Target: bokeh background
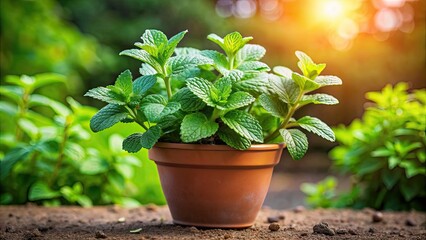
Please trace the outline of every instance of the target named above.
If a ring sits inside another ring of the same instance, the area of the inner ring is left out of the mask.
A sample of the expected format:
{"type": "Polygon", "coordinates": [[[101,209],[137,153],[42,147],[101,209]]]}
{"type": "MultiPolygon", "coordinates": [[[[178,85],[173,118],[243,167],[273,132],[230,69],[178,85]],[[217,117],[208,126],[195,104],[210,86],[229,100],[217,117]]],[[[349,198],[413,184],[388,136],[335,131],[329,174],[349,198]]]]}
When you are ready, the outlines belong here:
{"type": "MultiPolygon", "coordinates": [[[[32,75],[49,71],[65,75],[67,80],[64,86],[53,86],[44,88],[42,93],[63,103],[68,95],[81,103],[99,108],[102,104],[82,96],[90,88],[111,84],[119,73],[126,69],[138,72],[139,62],[117,55],[121,50],[130,48],[133,42],[137,41],[146,28],[160,29],[169,36],[186,29],[190,30],[180,46],[216,49],[205,37],[211,32],[222,36],[232,31],[239,31],[244,36],[254,36],[253,43],[261,44],[268,50],[263,61],[272,66],[280,65],[296,69],[295,50],[302,50],[312,57],[315,62],[328,64],[324,74],[339,76],[344,82],[343,86],[328,88],[324,91],[340,99],[340,104],[335,106],[312,106],[300,113],[319,117],[331,125],[347,124],[364,113],[365,105],[365,92],[381,90],[388,83],[406,82],[412,90],[426,87],[426,47],[425,28],[426,1],[420,0],[195,0],[119,0],[45,0],[41,1],[25,0],[2,0],[0,8],[0,58],[1,64],[0,79],[3,86],[7,75],[32,75]]],[[[141,203],[153,202],[164,203],[151,162],[144,160],[144,170],[138,169],[132,181],[143,190],[132,190],[129,194],[141,203]]],[[[333,146],[309,134],[311,142],[310,153],[319,152],[325,153],[333,146]]],[[[285,167],[309,168],[309,164],[316,166],[316,162],[303,160],[293,165],[286,162],[285,167]]],[[[4,133],[16,126],[13,120],[3,119],[0,128],[4,133]]],[[[146,151],[138,157],[146,159],[146,151]]],[[[314,161],[327,161],[320,158],[314,161]]]]}

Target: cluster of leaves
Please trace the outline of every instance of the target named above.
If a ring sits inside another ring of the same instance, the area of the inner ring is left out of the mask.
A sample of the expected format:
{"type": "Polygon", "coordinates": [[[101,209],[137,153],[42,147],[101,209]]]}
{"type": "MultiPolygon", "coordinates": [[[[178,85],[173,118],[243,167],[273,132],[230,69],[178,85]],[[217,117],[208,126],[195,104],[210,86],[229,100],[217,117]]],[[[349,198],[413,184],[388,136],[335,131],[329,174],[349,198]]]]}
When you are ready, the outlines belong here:
{"type": "Polygon", "coordinates": [[[300,187],[301,191],[306,195],[305,201],[309,206],[317,208],[335,208],[356,207],[357,202],[356,201],[359,195],[360,191],[360,187],[355,185],[351,191],[344,193],[338,193],[337,187],[338,183],[337,178],[329,176],[317,183],[303,183],[300,187]]]}
{"type": "MultiPolygon", "coordinates": [[[[366,94],[367,98],[373,102],[366,110],[361,120],[354,120],[348,127],[340,126],[335,129],[337,139],[340,145],[334,148],[331,152],[334,168],[342,173],[351,175],[355,182],[350,193],[346,193],[342,196],[335,196],[335,200],[340,202],[340,206],[363,207],[372,207],[378,209],[403,210],[414,209],[425,210],[426,192],[426,137],[425,133],[426,125],[426,90],[422,89],[411,93],[407,92],[408,84],[400,83],[393,87],[388,85],[380,92],[371,92],[366,94]],[[350,194],[351,198],[344,198],[350,194]]],[[[314,195],[315,191],[305,191],[311,199],[314,195]]],[[[307,187],[312,190],[316,187],[318,191],[321,185],[307,187]]],[[[322,206],[313,202],[313,206],[322,206]]]]}
{"type": "Polygon", "coordinates": [[[169,39],[160,30],[146,30],[142,37],[142,43],[135,43],[138,49],[125,50],[119,54],[132,57],[143,62],[140,69],[141,76],[133,81],[130,71],[123,72],[117,79],[114,85],[90,89],[86,95],[109,103],[91,119],[91,129],[96,132],[107,128],[119,122],[138,122],[146,131],[142,133],[134,133],[124,140],[122,148],[132,153],[144,148],[150,149],[158,141],[171,142],[225,144],[240,150],[248,149],[252,143],[269,143],[284,142],[293,158],[298,160],[307,152],[308,144],[306,135],[295,127],[299,127],[334,142],[334,133],[327,125],[317,118],[307,116],[299,119],[292,118],[295,111],[308,104],[337,104],[338,100],[328,94],[307,94],[324,86],[341,84],[341,80],[334,76],[319,76],[326,64],[316,64],[303,52],[295,52],[299,60],[298,65],[303,74],[296,73],[285,67],[275,67],[272,74],[268,65],[260,61],[266,51],[262,46],[248,43],[253,37],[243,37],[237,32],[230,33],[223,38],[211,33],[207,38],[218,45],[224,53],[212,50],[200,50],[192,48],[175,48],[187,32],[181,32],[169,39]]]}
{"type": "Polygon", "coordinates": [[[134,187],[130,182],[136,169],[142,164],[140,160],[116,147],[120,145],[123,139],[119,134],[105,134],[98,136],[90,132],[89,120],[97,110],[80,104],[71,98],[66,99],[70,107],[37,92],[45,86],[50,85],[56,85],[65,81],[63,76],[55,74],[39,74],[32,77],[28,76],[7,76],[6,81],[9,85],[0,86],[0,93],[4,100],[0,101],[0,111],[3,117],[2,122],[12,120],[14,124],[7,125],[16,127],[3,130],[0,136],[0,177],[1,187],[0,204],[21,204],[28,201],[32,201],[46,205],[77,204],[84,206],[90,206],[94,204],[120,204],[130,206],[140,205],[138,201],[129,196],[134,193],[134,187]]]}

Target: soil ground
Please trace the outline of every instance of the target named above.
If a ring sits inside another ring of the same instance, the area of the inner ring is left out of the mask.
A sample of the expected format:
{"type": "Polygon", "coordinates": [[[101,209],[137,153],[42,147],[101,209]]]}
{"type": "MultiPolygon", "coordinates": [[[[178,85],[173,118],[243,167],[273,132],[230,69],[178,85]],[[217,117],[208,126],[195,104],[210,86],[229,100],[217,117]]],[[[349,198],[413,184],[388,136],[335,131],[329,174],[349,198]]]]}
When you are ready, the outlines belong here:
{"type": "Polygon", "coordinates": [[[174,225],[167,207],[149,206],[129,209],[112,206],[88,208],[72,207],[66,207],[48,208],[29,205],[25,206],[0,206],[0,239],[103,239],[240,239],[426,239],[426,213],[412,212],[383,212],[383,221],[372,223],[373,210],[365,209],[360,211],[346,210],[326,210],[322,209],[312,210],[297,209],[287,210],[275,210],[268,208],[262,209],[254,226],[242,230],[206,229],[174,225]],[[333,236],[313,233],[313,226],[325,221],[336,234],[333,236]],[[268,217],[278,217],[282,216],[278,223],[281,228],[277,231],[269,231],[268,217]],[[131,233],[132,230],[137,230],[136,233],[131,233]]]}

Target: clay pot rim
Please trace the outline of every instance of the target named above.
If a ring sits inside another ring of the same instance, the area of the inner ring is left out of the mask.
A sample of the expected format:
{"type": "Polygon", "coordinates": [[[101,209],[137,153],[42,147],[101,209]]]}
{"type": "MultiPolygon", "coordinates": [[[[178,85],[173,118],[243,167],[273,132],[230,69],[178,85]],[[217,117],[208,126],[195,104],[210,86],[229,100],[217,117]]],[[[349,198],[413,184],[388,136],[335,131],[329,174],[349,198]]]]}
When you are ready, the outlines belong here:
{"type": "Polygon", "coordinates": [[[252,144],[251,147],[245,150],[238,150],[226,145],[201,144],[196,144],[176,143],[159,142],[154,145],[155,148],[184,149],[189,150],[219,151],[256,151],[275,150],[286,147],[284,143],[276,144],[252,144]]]}

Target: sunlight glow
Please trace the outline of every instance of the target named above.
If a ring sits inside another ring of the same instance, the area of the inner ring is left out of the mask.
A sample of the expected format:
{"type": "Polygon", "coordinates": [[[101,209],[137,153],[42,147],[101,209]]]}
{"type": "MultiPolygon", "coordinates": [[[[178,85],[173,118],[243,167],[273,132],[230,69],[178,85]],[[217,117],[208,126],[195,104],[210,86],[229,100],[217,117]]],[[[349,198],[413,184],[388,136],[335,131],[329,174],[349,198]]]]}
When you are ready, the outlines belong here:
{"type": "Polygon", "coordinates": [[[344,10],[343,1],[335,0],[331,0],[327,1],[323,2],[325,3],[321,3],[321,14],[326,18],[333,20],[340,17],[344,15],[344,10]]]}
{"type": "Polygon", "coordinates": [[[405,3],[407,1],[403,0],[382,0],[385,5],[389,7],[402,7],[405,3]]]}

